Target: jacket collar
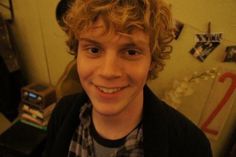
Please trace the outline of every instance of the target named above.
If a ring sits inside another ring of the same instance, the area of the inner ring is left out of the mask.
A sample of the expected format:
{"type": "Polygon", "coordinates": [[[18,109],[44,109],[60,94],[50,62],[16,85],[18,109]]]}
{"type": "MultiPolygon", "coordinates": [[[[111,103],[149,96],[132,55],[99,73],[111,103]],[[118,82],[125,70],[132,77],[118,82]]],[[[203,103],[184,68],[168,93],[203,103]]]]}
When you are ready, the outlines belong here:
{"type": "Polygon", "coordinates": [[[154,156],[152,157],[160,156],[164,157],[168,156],[168,121],[167,114],[168,114],[166,109],[167,105],[163,102],[158,99],[153,92],[149,89],[147,85],[144,88],[144,103],[143,120],[143,124],[144,130],[143,128],[144,138],[144,152],[145,156],[154,156]]]}

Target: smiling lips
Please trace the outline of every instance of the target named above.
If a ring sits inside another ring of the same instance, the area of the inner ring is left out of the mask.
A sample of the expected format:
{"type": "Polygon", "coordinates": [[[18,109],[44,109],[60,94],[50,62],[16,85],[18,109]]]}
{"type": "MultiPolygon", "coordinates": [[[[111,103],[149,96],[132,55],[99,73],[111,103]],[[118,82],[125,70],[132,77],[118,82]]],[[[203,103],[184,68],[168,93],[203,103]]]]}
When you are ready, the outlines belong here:
{"type": "Polygon", "coordinates": [[[111,88],[99,86],[96,86],[97,89],[103,93],[108,94],[113,94],[118,92],[125,88],[125,87],[111,88]]]}

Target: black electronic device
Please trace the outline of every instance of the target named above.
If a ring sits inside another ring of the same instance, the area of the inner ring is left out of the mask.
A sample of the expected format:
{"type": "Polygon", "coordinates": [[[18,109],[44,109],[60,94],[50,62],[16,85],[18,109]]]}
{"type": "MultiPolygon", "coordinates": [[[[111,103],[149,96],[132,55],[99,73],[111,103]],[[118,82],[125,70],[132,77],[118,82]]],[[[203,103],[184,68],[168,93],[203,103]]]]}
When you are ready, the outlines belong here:
{"type": "Polygon", "coordinates": [[[33,83],[29,85],[22,88],[21,92],[21,96],[22,102],[23,102],[32,106],[38,109],[43,109],[47,107],[47,106],[56,102],[56,93],[54,88],[50,86],[41,84],[39,83],[33,83]]]}

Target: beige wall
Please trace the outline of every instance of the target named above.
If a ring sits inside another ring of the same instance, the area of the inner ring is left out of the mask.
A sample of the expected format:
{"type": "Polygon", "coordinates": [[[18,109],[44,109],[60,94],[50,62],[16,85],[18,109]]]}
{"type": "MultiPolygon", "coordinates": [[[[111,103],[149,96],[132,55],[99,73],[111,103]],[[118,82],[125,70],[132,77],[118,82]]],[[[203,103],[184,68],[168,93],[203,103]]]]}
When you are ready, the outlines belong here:
{"type": "MultiPolygon", "coordinates": [[[[55,8],[58,0],[15,0],[13,1],[15,16],[15,20],[13,25],[13,28],[16,38],[17,47],[21,58],[22,66],[30,82],[35,81],[39,81],[49,83],[55,85],[64,68],[66,64],[71,58],[67,53],[67,49],[64,43],[65,38],[64,34],[57,25],[55,18],[55,8]]],[[[7,0],[0,0],[5,1],[7,0]]]]}
{"type": "MultiPolygon", "coordinates": [[[[222,66],[223,68],[236,69],[236,63],[223,63],[224,53],[225,47],[231,45],[236,44],[236,13],[235,9],[236,5],[236,0],[196,0],[192,1],[188,0],[168,0],[172,5],[173,11],[175,18],[185,23],[185,27],[179,39],[173,43],[174,49],[171,59],[168,61],[164,72],[162,72],[158,79],[149,83],[150,87],[154,90],[156,94],[162,97],[164,91],[170,87],[170,85],[174,79],[181,79],[186,76],[191,74],[195,71],[202,71],[209,68],[222,66]],[[210,20],[212,24],[212,32],[222,32],[224,39],[219,47],[214,51],[210,55],[204,63],[199,62],[189,54],[189,50],[194,46],[194,34],[204,32],[207,30],[207,24],[210,20]]],[[[23,69],[30,81],[42,81],[55,85],[65,66],[72,57],[67,54],[67,49],[64,43],[65,37],[63,33],[59,28],[55,20],[55,8],[58,0],[14,0],[15,20],[13,26],[15,33],[17,45],[23,66],[23,69]]],[[[211,87],[213,81],[206,81],[196,86],[194,95],[184,98],[183,103],[179,110],[189,117],[193,122],[197,123],[202,108],[198,106],[203,106],[211,87]]],[[[217,141],[211,141],[215,157],[220,157],[220,155],[223,151],[223,147],[227,144],[232,129],[231,129],[236,118],[236,106],[234,105],[229,118],[227,121],[223,131],[224,132],[217,141]]]]}
{"type": "MultiPolygon", "coordinates": [[[[236,63],[223,63],[225,52],[225,46],[236,45],[236,13],[235,9],[236,5],[236,0],[196,0],[192,1],[188,0],[168,0],[172,5],[173,13],[175,18],[185,23],[185,27],[179,39],[173,43],[174,49],[171,59],[167,62],[167,66],[158,79],[150,83],[151,88],[162,98],[164,91],[171,87],[171,84],[174,79],[182,79],[196,71],[200,72],[213,67],[223,67],[221,68],[236,70],[236,63]],[[194,34],[199,33],[205,33],[207,30],[207,25],[210,20],[211,24],[211,32],[223,32],[223,40],[217,49],[214,50],[203,63],[200,62],[194,58],[189,54],[189,50],[194,46],[195,39],[194,38],[194,34]]],[[[203,81],[194,87],[195,92],[193,95],[183,98],[183,102],[179,110],[189,117],[193,121],[197,124],[202,113],[202,109],[204,108],[205,102],[212,87],[213,80],[209,80],[207,81],[203,81]]],[[[236,100],[234,99],[232,110],[227,120],[223,129],[223,133],[219,136],[218,140],[211,140],[211,144],[214,151],[214,157],[221,157],[223,153],[223,149],[228,143],[228,141],[232,132],[232,128],[236,123],[236,100]]],[[[235,99],[236,92],[234,92],[234,97],[235,99]]]]}

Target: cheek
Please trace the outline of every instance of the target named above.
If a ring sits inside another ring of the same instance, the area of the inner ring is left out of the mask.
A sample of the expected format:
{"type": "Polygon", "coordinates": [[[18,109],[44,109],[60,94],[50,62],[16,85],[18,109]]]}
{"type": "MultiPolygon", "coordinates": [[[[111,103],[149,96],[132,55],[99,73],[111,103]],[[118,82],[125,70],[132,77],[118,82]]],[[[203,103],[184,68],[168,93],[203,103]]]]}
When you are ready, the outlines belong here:
{"type": "Polygon", "coordinates": [[[80,58],[80,55],[78,55],[77,58],[77,70],[79,77],[81,81],[86,77],[88,69],[87,71],[87,68],[88,66],[86,64],[83,60],[83,59],[80,58]]]}
{"type": "Polygon", "coordinates": [[[128,73],[129,76],[132,80],[133,78],[133,81],[142,83],[146,83],[149,72],[150,66],[147,64],[140,64],[142,65],[137,66],[139,65],[133,66],[128,73]]]}
{"type": "Polygon", "coordinates": [[[81,55],[78,55],[77,62],[77,71],[81,82],[84,82],[91,81],[92,77],[94,77],[95,73],[97,68],[94,63],[91,63],[91,60],[89,60],[85,57],[83,55],[79,56],[81,55]]]}
{"type": "Polygon", "coordinates": [[[142,75],[143,81],[145,81],[145,84],[148,79],[151,67],[151,63],[150,59],[147,63],[147,64],[144,65],[142,69],[142,73],[141,71],[142,75]]]}

